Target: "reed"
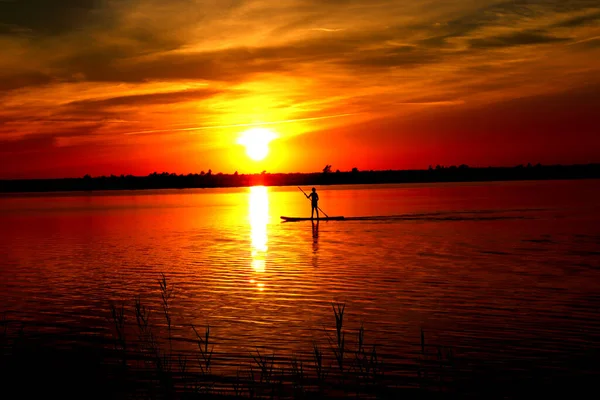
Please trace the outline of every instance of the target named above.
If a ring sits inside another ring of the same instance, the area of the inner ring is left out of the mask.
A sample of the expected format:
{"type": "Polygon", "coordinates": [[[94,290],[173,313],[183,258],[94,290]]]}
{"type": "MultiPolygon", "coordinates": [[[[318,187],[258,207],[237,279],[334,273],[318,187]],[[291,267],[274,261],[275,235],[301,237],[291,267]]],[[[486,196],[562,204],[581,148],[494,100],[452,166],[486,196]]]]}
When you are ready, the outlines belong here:
{"type": "Polygon", "coordinates": [[[118,307],[111,303],[110,306],[111,311],[112,323],[115,329],[115,334],[116,338],[114,347],[115,351],[121,354],[121,361],[123,368],[127,368],[127,353],[128,351],[127,342],[125,334],[125,326],[126,322],[125,311],[125,305],[123,304],[119,307],[118,307]]]}
{"type": "Polygon", "coordinates": [[[292,386],[293,388],[294,398],[303,398],[305,393],[305,376],[303,360],[298,359],[297,355],[293,355],[291,361],[292,386]]]}
{"type": "MultiPolygon", "coordinates": [[[[274,352],[268,353],[258,348],[248,357],[249,365],[240,359],[234,377],[215,374],[215,364],[221,361],[215,354],[217,343],[214,338],[213,327],[207,324],[202,330],[190,324],[194,337],[190,339],[177,337],[177,343],[195,342],[195,352],[186,355],[176,350],[173,328],[172,303],[175,293],[174,288],[163,273],[158,282],[160,290],[161,304],[159,315],[165,322],[161,326],[166,327],[166,334],[159,335],[152,311],[142,303],[140,296],[134,298],[132,310],[123,303],[110,305],[110,315],[106,317],[112,326],[111,350],[116,362],[121,367],[111,372],[121,382],[130,382],[124,386],[130,395],[137,395],[140,390],[150,397],[175,399],[220,397],[239,398],[282,398],[375,397],[382,397],[385,392],[384,366],[375,344],[368,344],[365,327],[362,321],[355,335],[348,336],[345,325],[346,307],[344,303],[333,303],[334,329],[324,331],[329,345],[323,349],[315,340],[310,351],[292,355],[289,359],[276,357],[274,352]],[[357,340],[354,344],[346,342],[351,336],[357,340]]],[[[437,353],[434,357],[425,343],[425,333],[421,331],[420,362],[418,370],[419,381],[423,390],[432,389],[432,376],[436,375],[435,388],[440,392],[446,383],[453,353],[448,349],[437,347],[437,353]]],[[[1,321],[0,339],[6,349],[9,335],[8,323],[5,314],[1,321]]],[[[11,344],[14,353],[24,337],[22,324],[18,334],[11,344]]]]}
{"type": "Polygon", "coordinates": [[[344,382],[344,372],[345,338],[345,334],[343,327],[345,304],[341,303],[336,304],[332,304],[335,320],[335,338],[333,339],[328,336],[329,342],[339,369],[340,379],[344,382]]]}
{"type": "Polygon", "coordinates": [[[419,385],[421,389],[434,390],[440,392],[452,390],[453,378],[453,372],[455,368],[455,360],[454,353],[451,348],[445,346],[435,345],[430,345],[425,343],[425,331],[421,329],[420,355],[418,371],[419,385]]]}
{"type": "Polygon", "coordinates": [[[8,325],[7,319],[6,312],[2,314],[1,324],[2,326],[2,333],[0,336],[0,338],[5,339],[7,335],[8,325]]]}
{"type": "Polygon", "coordinates": [[[324,359],[323,354],[319,347],[317,343],[313,343],[314,367],[315,371],[317,380],[317,385],[319,389],[319,392],[321,392],[328,374],[327,370],[324,365],[323,361],[324,359]]]}
{"type": "Polygon", "coordinates": [[[198,358],[198,363],[201,371],[203,375],[208,375],[211,371],[211,363],[213,354],[214,346],[210,346],[209,350],[210,334],[210,327],[208,324],[205,329],[204,335],[203,337],[192,324],[192,328],[196,336],[196,341],[198,349],[200,354],[198,358]]]}
{"type": "Polygon", "coordinates": [[[370,390],[376,387],[377,384],[383,375],[382,367],[382,363],[378,355],[375,344],[374,343],[369,351],[365,345],[364,339],[365,333],[364,325],[361,321],[360,327],[357,333],[357,347],[354,353],[354,365],[355,377],[359,386],[364,385],[370,390]]]}

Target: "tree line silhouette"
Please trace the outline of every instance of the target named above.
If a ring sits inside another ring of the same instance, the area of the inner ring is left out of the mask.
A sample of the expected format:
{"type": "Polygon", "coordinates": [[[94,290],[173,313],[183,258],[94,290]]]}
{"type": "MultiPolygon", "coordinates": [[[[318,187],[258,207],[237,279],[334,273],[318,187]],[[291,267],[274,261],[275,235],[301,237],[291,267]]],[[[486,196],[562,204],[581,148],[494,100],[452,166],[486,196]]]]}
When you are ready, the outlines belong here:
{"type": "Polygon", "coordinates": [[[513,167],[473,167],[463,164],[458,166],[430,166],[425,170],[371,170],[361,171],[356,167],[349,171],[332,170],[332,165],[326,165],[321,172],[311,173],[269,173],[265,171],[253,174],[234,174],[215,173],[211,170],[184,175],[166,172],[154,172],[146,176],[116,175],[94,177],[87,175],[81,178],[0,180],[0,192],[90,191],[95,190],[183,189],[190,188],[239,187],[258,185],[277,186],[357,184],[458,182],[567,179],[600,179],[600,164],[560,165],[520,165],[513,167]]]}

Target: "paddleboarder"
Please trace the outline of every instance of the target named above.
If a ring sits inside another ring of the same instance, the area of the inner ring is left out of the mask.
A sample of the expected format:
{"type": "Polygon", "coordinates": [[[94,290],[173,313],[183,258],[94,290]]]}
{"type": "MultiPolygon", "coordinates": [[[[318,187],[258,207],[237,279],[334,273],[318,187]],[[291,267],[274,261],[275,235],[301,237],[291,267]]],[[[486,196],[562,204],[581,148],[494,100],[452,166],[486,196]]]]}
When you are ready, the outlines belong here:
{"type": "Polygon", "coordinates": [[[313,192],[308,195],[305,194],[306,197],[311,200],[311,219],[314,219],[314,213],[316,210],[317,218],[318,220],[319,218],[319,212],[318,203],[319,197],[317,193],[315,188],[313,186],[312,191],[313,192]]]}

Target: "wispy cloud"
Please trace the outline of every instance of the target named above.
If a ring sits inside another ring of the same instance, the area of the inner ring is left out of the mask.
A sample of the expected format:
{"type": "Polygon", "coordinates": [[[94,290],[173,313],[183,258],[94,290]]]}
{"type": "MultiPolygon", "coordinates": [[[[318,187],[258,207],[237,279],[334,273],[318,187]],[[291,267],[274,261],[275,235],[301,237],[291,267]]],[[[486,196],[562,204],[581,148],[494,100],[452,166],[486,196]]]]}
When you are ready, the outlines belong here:
{"type": "Polygon", "coordinates": [[[216,125],[198,126],[182,128],[176,128],[156,130],[150,130],[134,132],[126,132],[125,135],[130,135],[154,133],[175,132],[185,132],[206,130],[215,129],[243,128],[248,127],[257,127],[275,125],[288,124],[298,122],[314,121],[337,118],[348,117],[357,114],[349,113],[348,114],[328,115],[324,116],[300,118],[291,119],[275,121],[271,121],[252,123],[239,124],[221,125],[216,125]]]}
{"type": "Polygon", "coordinates": [[[344,30],[346,29],[340,28],[311,28],[310,30],[314,31],[329,32],[339,32],[344,30]]]}
{"type": "Polygon", "coordinates": [[[553,27],[564,28],[574,28],[586,25],[597,25],[600,21],[600,12],[593,12],[568,18],[554,24],[553,23],[553,27]]]}
{"type": "Polygon", "coordinates": [[[523,31],[521,32],[516,32],[504,35],[494,36],[490,36],[483,38],[478,38],[470,39],[469,43],[472,48],[479,48],[483,49],[490,48],[500,48],[530,45],[550,44],[560,42],[566,42],[572,39],[570,38],[553,36],[542,32],[530,31],[523,31]]]}

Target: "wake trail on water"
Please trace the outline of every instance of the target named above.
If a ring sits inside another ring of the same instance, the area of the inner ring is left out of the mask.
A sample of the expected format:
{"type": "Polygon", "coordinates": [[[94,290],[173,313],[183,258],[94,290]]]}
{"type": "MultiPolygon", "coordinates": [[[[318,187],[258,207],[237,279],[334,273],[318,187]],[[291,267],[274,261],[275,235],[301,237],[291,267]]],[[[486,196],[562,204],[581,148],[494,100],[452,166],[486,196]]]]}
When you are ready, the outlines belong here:
{"type": "Polygon", "coordinates": [[[481,221],[500,220],[523,219],[531,219],[535,217],[526,214],[533,212],[545,211],[545,209],[507,209],[505,210],[484,210],[456,211],[421,213],[392,215],[344,217],[344,221],[428,221],[481,221]]]}

